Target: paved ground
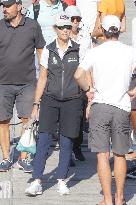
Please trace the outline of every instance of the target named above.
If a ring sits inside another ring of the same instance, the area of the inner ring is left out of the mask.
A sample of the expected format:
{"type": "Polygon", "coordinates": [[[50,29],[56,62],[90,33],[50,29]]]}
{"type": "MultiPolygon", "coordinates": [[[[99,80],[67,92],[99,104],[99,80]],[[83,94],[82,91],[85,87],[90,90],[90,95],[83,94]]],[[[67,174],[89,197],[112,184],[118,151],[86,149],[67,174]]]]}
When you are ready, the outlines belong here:
{"type": "MultiPolygon", "coordinates": [[[[23,171],[13,168],[9,172],[5,173],[0,173],[0,205],[49,205],[94,205],[100,201],[102,197],[102,193],[101,189],[96,172],[96,156],[89,151],[86,146],[83,146],[83,152],[86,157],[86,161],[82,163],[77,161],[75,168],[71,168],[69,173],[68,180],[68,184],[71,190],[69,196],[59,196],[56,190],[56,181],[55,176],[56,168],[58,161],[58,150],[51,149],[52,154],[49,158],[47,162],[47,169],[45,170],[44,181],[44,191],[43,195],[35,198],[29,198],[24,195],[24,191],[30,181],[31,175],[22,173],[23,171]]],[[[132,1],[128,0],[126,3],[127,9],[126,7],[127,13],[127,34],[122,34],[121,39],[125,42],[131,44],[131,20],[135,13],[132,1]]],[[[136,205],[136,180],[127,180],[125,193],[125,197],[129,205],[136,205]]],[[[115,189],[114,184],[114,176],[113,179],[113,194],[115,189]]],[[[2,155],[0,151],[0,158],[2,158],[2,155]]],[[[112,165],[112,158],[111,160],[111,167],[112,165]]],[[[14,128],[11,130],[14,131],[14,128]]]]}
{"type": "MultiPolygon", "coordinates": [[[[70,188],[70,195],[66,196],[59,196],[56,190],[56,180],[55,175],[56,171],[56,167],[58,163],[58,151],[53,149],[53,154],[49,158],[47,162],[47,168],[44,175],[43,182],[44,192],[42,196],[34,197],[35,198],[25,196],[24,193],[25,188],[29,185],[31,175],[23,173],[23,171],[13,168],[7,173],[0,173],[0,184],[2,188],[0,191],[0,204],[3,205],[45,205],[43,204],[50,205],[94,205],[102,199],[102,193],[101,189],[96,172],[96,156],[89,151],[86,147],[83,147],[83,152],[86,157],[86,161],[81,163],[82,162],[76,162],[76,168],[71,168],[69,173],[68,180],[68,185],[70,188]]],[[[128,205],[136,205],[136,180],[127,180],[125,193],[125,197],[128,202],[128,205]]],[[[114,176],[113,179],[113,194],[115,189],[114,184],[114,176]]],[[[112,165],[112,158],[111,160],[111,167],[112,165]]]]}

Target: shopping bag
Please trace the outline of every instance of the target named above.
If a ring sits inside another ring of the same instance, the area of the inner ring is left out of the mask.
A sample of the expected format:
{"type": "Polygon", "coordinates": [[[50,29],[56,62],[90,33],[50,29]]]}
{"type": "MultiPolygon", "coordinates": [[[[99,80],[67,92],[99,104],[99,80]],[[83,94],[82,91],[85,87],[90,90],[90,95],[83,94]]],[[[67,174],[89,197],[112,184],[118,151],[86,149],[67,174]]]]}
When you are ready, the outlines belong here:
{"type": "Polygon", "coordinates": [[[20,139],[16,148],[17,148],[18,151],[31,153],[34,154],[36,153],[36,144],[35,135],[37,134],[37,130],[36,125],[35,127],[33,122],[31,125],[31,126],[25,128],[25,130],[20,139]]]}

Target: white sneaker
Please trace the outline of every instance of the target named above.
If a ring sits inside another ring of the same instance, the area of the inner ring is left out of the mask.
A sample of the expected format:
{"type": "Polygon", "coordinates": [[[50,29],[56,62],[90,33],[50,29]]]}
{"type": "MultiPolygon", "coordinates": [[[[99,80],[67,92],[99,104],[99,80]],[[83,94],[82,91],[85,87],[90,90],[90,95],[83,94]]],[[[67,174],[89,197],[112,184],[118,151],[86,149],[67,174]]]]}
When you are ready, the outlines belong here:
{"type": "Polygon", "coordinates": [[[29,187],[25,190],[25,194],[29,196],[34,196],[43,194],[42,193],[42,185],[38,182],[40,181],[37,180],[33,181],[29,187]]]}
{"type": "Polygon", "coordinates": [[[69,190],[65,182],[63,181],[65,180],[59,179],[58,182],[58,188],[57,192],[61,194],[59,195],[68,195],[69,194],[69,190]]]}

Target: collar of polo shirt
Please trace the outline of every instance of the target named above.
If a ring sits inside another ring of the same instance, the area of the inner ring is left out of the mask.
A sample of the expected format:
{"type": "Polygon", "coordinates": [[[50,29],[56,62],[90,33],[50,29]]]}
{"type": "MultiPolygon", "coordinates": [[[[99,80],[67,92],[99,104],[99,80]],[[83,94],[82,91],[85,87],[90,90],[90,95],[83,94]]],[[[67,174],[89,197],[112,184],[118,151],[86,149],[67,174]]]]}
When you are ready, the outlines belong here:
{"type": "MultiPolygon", "coordinates": [[[[73,46],[72,45],[72,44],[70,39],[69,38],[68,44],[68,48],[73,46]]],[[[56,45],[57,49],[61,49],[60,48],[57,38],[56,40],[56,45]]]]}
{"type": "Polygon", "coordinates": [[[58,40],[56,38],[56,45],[57,51],[61,59],[62,59],[64,55],[70,46],[71,48],[72,46],[72,44],[70,38],[68,42],[68,47],[64,50],[61,49],[58,43],[58,40]]]}
{"type": "MultiPolygon", "coordinates": [[[[19,26],[23,26],[25,23],[26,19],[24,15],[23,14],[21,20],[18,25],[19,26]]],[[[5,20],[5,22],[7,26],[8,27],[12,27],[12,26],[9,21],[5,20]]]]}

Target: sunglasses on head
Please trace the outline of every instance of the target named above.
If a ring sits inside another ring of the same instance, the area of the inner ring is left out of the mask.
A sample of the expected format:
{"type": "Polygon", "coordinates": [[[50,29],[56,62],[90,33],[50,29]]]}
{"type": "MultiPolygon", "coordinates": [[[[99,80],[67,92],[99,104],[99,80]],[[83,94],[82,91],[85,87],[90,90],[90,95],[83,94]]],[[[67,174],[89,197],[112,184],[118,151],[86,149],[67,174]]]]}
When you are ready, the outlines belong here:
{"type": "Polygon", "coordinates": [[[81,17],[79,16],[72,16],[71,18],[71,22],[73,22],[76,18],[77,22],[79,22],[81,21],[81,17]]]}
{"type": "Polygon", "coordinates": [[[58,26],[56,27],[60,30],[68,29],[66,30],[71,30],[72,28],[72,26],[70,25],[66,25],[62,26],[58,26]]]}

